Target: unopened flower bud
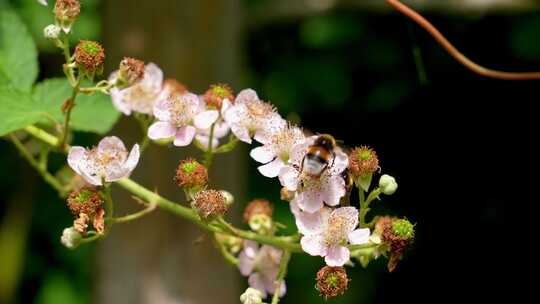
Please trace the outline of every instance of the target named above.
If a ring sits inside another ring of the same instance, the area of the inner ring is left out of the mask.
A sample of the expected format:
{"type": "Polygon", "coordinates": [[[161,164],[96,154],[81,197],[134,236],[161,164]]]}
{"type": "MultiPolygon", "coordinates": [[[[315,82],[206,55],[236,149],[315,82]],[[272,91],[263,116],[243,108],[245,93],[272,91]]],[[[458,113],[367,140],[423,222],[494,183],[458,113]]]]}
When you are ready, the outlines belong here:
{"type": "Polygon", "coordinates": [[[64,229],[60,240],[62,244],[66,247],[70,249],[74,249],[79,246],[82,239],[82,235],[74,228],[73,227],[69,227],[64,229]]]}
{"type": "Polygon", "coordinates": [[[67,203],[69,208],[74,215],[78,215],[82,213],[90,215],[95,213],[96,209],[102,205],[103,201],[102,197],[97,190],[93,187],[84,187],[80,189],[72,192],[71,192],[67,199],[67,203]]]}
{"type": "Polygon", "coordinates": [[[58,39],[60,35],[61,29],[60,27],[54,24],[50,24],[44,28],[43,32],[46,39],[58,39]]]}
{"type": "Polygon", "coordinates": [[[219,216],[223,216],[226,212],[228,208],[226,203],[225,198],[221,192],[216,190],[203,190],[196,193],[194,198],[191,204],[192,208],[197,212],[202,219],[207,220],[212,220],[219,216]]]}
{"type": "Polygon", "coordinates": [[[244,211],[243,217],[245,222],[249,225],[252,230],[262,234],[266,234],[271,232],[273,224],[272,221],[272,217],[273,209],[271,204],[269,201],[262,199],[255,199],[249,203],[246,207],[244,211]]]}
{"type": "Polygon", "coordinates": [[[180,162],[177,168],[175,178],[177,185],[183,188],[190,189],[194,189],[195,192],[199,190],[207,184],[208,180],[208,172],[205,166],[193,159],[189,158],[180,162]]]}
{"type": "Polygon", "coordinates": [[[232,89],[228,85],[224,84],[214,84],[216,85],[211,85],[209,89],[205,93],[203,97],[208,107],[213,107],[220,110],[224,99],[228,99],[229,101],[233,102],[235,97],[234,97],[232,89]]]}
{"type": "Polygon", "coordinates": [[[361,188],[365,191],[368,191],[371,181],[373,173],[380,169],[379,165],[379,161],[376,152],[372,149],[366,146],[362,146],[356,148],[352,150],[349,156],[349,171],[351,175],[357,186],[361,188]]]}
{"type": "Polygon", "coordinates": [[[250,287],[246,289],[246,290],[240,297],[240,301],[244,304],[262,304],[262,296],[263,296],[262,292],[256,289],[250,287]]]}
{"type": "Polygon", "coordinates": [[[398,185],[394,177],[393,177],[389,175],[385,174],[380,177],[379,184],[382,193],[386,195],[392,195],[397,189],[398,185]]]}
{"type": "Polygon", "coordinates": [[[319,270],[316,277],[316,288],[319,292],[326,300],[343,294],[347,289],[349,280],[346,272],[344,267],[337,267],[325,266],[319,270]]]}
{"type": "Polygon", "coordinates": [[[81,70],[81,72],[85,73],[91,80],[95,74],[101,74],[103,70],[103,66],[105,58],[105,52],[103,48],[98,42],[92,41],[82,40],[76,47],[74,53],[75,62],[81,70]]]}
{"type": "Polygon", "coordinates": [[[225,202],[228,207],[230,207],[234,202],[234,196],[229,192],[225,190],[220,190],[221,193],[225,199],[225,202]]]}
{"type": "Polygon", "coordinates": [[[70,30],[72,25],[76,20],[80,14],[80,0],[57,0],[55,4],[54,11],[55,17],[58,23],[62,26],[63,29],[67,34],[70,30]]]}
{"type": "Polygon", "coordinates": [[[226,249],[234,255],[236,255],[242,248],[243,244],[243,240],[237,237],[225,234],[217,233],[216,234],[217,241],[224,245],[226,249]]]}
{"type": "Polygon", "coordinates": [[[286,187],[282,187],[281,191],[280,192],[280,196],[281,200],[285,201],[290,202],[294,197],[295,192],[288,190],[286,187]]]}
{"type": "Polygon", "coordinates": [[[143,79],[145,70],[145,65],[143,61],[128,57],[126,57],[120,62],[118,76],[116,86],[121,89],[131,86],[139,81],[143,79]]]}

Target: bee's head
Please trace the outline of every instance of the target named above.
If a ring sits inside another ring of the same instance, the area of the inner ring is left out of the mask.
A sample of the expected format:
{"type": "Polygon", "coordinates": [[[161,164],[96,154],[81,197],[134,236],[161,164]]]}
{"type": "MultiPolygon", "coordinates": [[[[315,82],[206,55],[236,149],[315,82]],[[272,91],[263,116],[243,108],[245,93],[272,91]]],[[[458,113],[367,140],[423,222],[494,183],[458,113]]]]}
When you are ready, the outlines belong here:
{"type": "Polygon", "coordinates": [[[331,135],[327,134],[321,134],[323,135],[319,135],[315,141],[315,145],[323,147],[328,150],[330,151],[334,149],[336,145],[336,141],[335,140],[331,135]]]}

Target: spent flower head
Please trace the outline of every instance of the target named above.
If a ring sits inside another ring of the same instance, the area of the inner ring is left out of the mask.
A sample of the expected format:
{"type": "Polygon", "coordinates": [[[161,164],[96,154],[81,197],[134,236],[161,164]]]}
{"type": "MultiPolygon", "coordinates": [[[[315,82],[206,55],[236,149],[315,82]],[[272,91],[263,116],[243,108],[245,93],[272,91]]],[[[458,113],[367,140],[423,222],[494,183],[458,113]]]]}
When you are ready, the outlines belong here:
{"type": "Polygon", "coordinates": [[[103,66],[105,58],[105,52],[102,46],[98,42],[85,40],[81,40],[76,47],[74,53],[74,59],[81,72],[91,79],[97,74],[101,74],[103,70],[103,66]]]}
{"type": "Polygon", "coordinates": [[[80,15],[80,10],[81,6],[79,0],[56,0],[56,2],[53,10],[57,21],[60,25],[64,31],[64,32],[69,33],[72,25],[80,15]]]}
{"type": "Polygon", "coordinates": [[[67,160],[69,165],[76,173],[80,175],[89,183],[97,186],[101,186],[103,181],[110,182],[118,180],[129,176],[136,166],[140,156],[139,145],[135,144],[130,152],[127,151],[122,141],[118,137],[112,136],[102,138],[97,147],[90,149],[78,146],[73,146],[69,151],[67,160]]]}
{"type": "Polygon", "coordinates": [[[344,267],[337,267],[325,266],[317,272],[316,279],[316,288],[323,297],[327,300],[343,294],[347,289],[349,280],[346,271],[344,267]]]}
{"type": "Polygon", "coordinates": [[[381,236],[382,242],[387,245],[390,257],[389,259],[388,266],[389,271],[392,272],[396,267],[398,263],[403,257],[404,253],[414,240],[415,231],[414,230],[414,225],[406,219],[400,219],[388,216],[384,216],[379,218],[376,223],[374,233],[381,236]]]}
{"type": "Polygon", "coordinates": [[[207,168],[195,160],[195,159],[190,158],[183,160],[179,163],[176,171],[175,180],[178,186],[189,189],[200,189],[206,185],[208,181],[208,173],[207,168]]]}
{"type": "Polygon", "coordinates": [[[366,146],[361,146],[353,149],[349,155],[349,170],[355,180],[360,177],[364,177],[369,174],[372,174],[381,168],[379,166],[379,161],[376,152],[372,149],[366,146]]]}
{"type": "Polygon", "coordinates": [[[145,70],[145,64],[143,61],[133,58],[129,57],[125,57],[119,64],[118,77],[116,80],[115,86],[120,89],[126,88],[138,82],[143,79],[145,70]]]}
{"type": "Polygon", "coordinates": [[[214,108],[218,110],[221,110],[223,102],[226,99],[230,101],[234,101],[234,95],[232,89],[226,84],[221,84],[217,84],[211,85],[209,89],[204,93],[203,98],[207,106],[214,108]]]}
{"type": "Polygon", "coordinates": [[[220,191],[214,190],[203,190],[196,193],[192,202],[191,203],[192,208],[198,213],[201,218],[205,220],[210,221],[216,218],[225,214],[228,208],[225,197],[220,191]]]}
{"type": "Polygon", "coordinates": [[[103,204],[103,200],[100,194],[96,188],[87,186],[78,190],[71,192],[67,199],[67,203],[69,208],[74,215],[79,215],[77,214],[84,213],[90,215],[95,213],[97,209],[103,204]]]}

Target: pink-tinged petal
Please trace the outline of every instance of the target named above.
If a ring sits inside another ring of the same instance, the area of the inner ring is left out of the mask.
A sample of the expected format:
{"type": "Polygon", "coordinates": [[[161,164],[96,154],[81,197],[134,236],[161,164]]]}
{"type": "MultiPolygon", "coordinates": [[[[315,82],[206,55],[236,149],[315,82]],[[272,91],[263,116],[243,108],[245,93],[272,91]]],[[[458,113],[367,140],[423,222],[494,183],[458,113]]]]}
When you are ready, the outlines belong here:
{"type": "Polygon", "coordinates": [[[249,276],[248,281],[249,286],[260,291],[262,294],[262,298],[266,298],[267,296],[264,280],[261,274],[257,273],[254,273],[249,276]]]}
{"type": "Polygon", "coordinates": [[[323,184],[321,188],[321,194],[324,201],[327,205],[331,206],[335,206],[339,204],[342,197],[346,194],[345,183],[343,178],[339,175],[335,175],[331,176],[325,175],[324,177],[323,184]]]}
{"type": "Polygon", "coordinates": [[[335,209],[330,216],[333,218],[340,218],[339,222],[341,222],[345,224],[343,228],[345,233],[347,234],[353,231],[358,225],[359,214],[358,210],[354,207],[342,207],[335,209]]]}
{"type": "Polygon", "coordinates": [[[82,168],[81,169],[81,174],[80,174],[84,179],[84,180],[90,184],[97,186],[101,186],[102,184],[102,176],[99,175],[92,171],[88,170],[88,168],[84,167],[82,168]]]}
{"type": "MultiPolygon", "coordinates": [[[[274,276],[270,277],[263,274],[262,273],[261,278],[262,282],[264,285],[266,291],[270,294],[275,294],[276,289],[278,285],[276,281],[277,277],[278,276],[274,276]]],[[[279,293],[279,297],[283,297],[285,295],[286,291],[286,287],[284,282],[282,281],[280,285],[279,293]]]]}
{"type": "MultiPolygon", "coordinates": [[[[209,142],[209,136],[205,135],[201,135],[197,134],[195,137],[195,139],[199,144],[200,145],[206,149],[204,149],[206,152],[209,142]]],[[[212,143],[212,147],[213,149],[218,147],[219,144],[219,140],[215,138],[213,138],[212,143]]]]}
{"type": "Polygon", "coordinates": [[[335,156],[331,169],[332,173],[336,175],[341,173],[347,168],[349,163],[347,155],[340,150],[342,149],[336,149],[335,156]]]}
{"type": "Polygon", "coordinates": [[[229,126],[231,126],[238,123],[241,119],[241,113],[246,110],[245,106],[239,105],[234,105],[229,108],[225,111],[223,113],[223,118],[229,126]]]}
{"type": "Polygon", "coordinates": [[[134,169],[137,165],[140,158],[140,148],[138,144],[135,144],[132,148],[128,157],[124,164],[124,168],[130,172],[134,170],[134,169]]]}
{"type": "MultiPolygon", "coordinates": [[[[299,232],[304,235],[310,235],[319,234],[323,232],[326,225],[325,221],[326,221],[330,212],[328,208],[322,207],[318,212],[312,213],[304,212],[299,209],[292,213],[295,215],[295,221],[299,232]]],[[[291,206],[296,205],[296,204],[291,202],[291,206]]]]}
{"type": "Polygon", "coordinates": [[[226,98],[224,100],[223,98],[221,109],[221,116],[224,116],[225,112],[231,107],[232,107],[232,104],[230,100],[226,98]]]}
{"type": "Polygon", "coordinates": [[[321,195],[317,192],[312,190],[306,190],[297,194],[293,200],[298,203],[299,208],[302,210],[309,213],[313,213],[319,211],[324,205],[321,195]]]}
{"type": "Polygon", "coordinates": [[[289,154],[289,163],[293,164],[300,165],[303,160],[309,146],[312,142],[313,141],[305,140],[301,142],[294,145],[291,150],[289,154]]]}
{"type": "Polygon", "coordinates": [[[148,132],[148,137],[153,140],[170,138],[176,135],[177,129],[175,126],[167,122],[155,122],[149,127],[148,132]]]}
{"type": "Polygon", "coordinates": [[[290,207],[291,212],[295,217],[299,215],[301,211],[300,208],[299,208],[297,203],[293,201],[291,201],[289,205],[290,207]]]}
{"type": "Polygon", "coordinates": [[[246,239],[243,243],[243,250],[246,254],[249,257],[253,259],[255,259],[255,258],[259,251],[259,247],[258,243],[253,241],[247,240],[246,239]]]}
{"type": "Polygon", "coordinates": [[[219,115],[218,111],[214,110],[208,110],[210,111],[205,111],[198,114],[194,116],[193,121],[195,127],[199,129],[205,129],[210,128],[213,123],[218,119],[219,115]]]}
{"type": "Polygon", "coordinates": [[[194,109],[198,108],[199,104],[199,97],[196,95],[192,93],[186,93],[181,96],[182,100],[186,103],[186,107],[192,109],[194,109]]]}
{"type": "Polygon", "coordinates": [[[275,153],[266,147],[263,146],[252,149],[250,152],[250,156],[256,161],[265,164],[271,161],[276,157],[275,153]]]}
{"type": "Polygon", "coordinates": [[[77,174],[81,174],[80,168],[84,165],[85,159],[86,150],[82,147],[78,146],[75,146],[70,148],[67,159],[68,164],[77,174]]]}
{"type": "Polygon", "coordinates": [[[158,89],[156,88],[161,88],[163,81],[163,73],[162,71],[156,64],[152,63],[148,63],[145,67],[144,77],[142,81],[146,87],[147,86],[152,87],[158,89]]]}
{"type": "Polygon", "coordinates": [[[362,229],[357,229],[348,234],[349,243],[356,245],[358,245],[365,244],[369,242],[370,234],[370,229],[368,228],[364,228],[362,229]]]}
{"type": "Polygon", "coordinates": [[[196,129],[194,127],[190,126],[185,126],[177,130],[173,144],[176,146],[185,146],[189,145],[192,141],[196,133],[196,129]]]}
{"type": "Polygon", "coordinates": [[[279,178],[281,185],[290,191],[296,191],[298,186],[298,181],[299,183],[298,176],[299,174],[297,170],[291,166],[286,166],[281,169],[279,174],[279,178]]]}
{"type": "Polygon", "coordinates": [[[238,259],[238,266],[240,273],[244,276],[249,276],[253,271],[255,264],[255,259],[248,256],[245,251],[242,251],[239,256],[238,259]]]}
{"type": "Polygon", "coordinates": [[[243,104],[250,101],[259,100],[257,93],[252,89],[244,89],[238,94],[235,100],[235,104],[243,104]]]}
{"type": "Polygon", "coordinates": [[[323,240],[321,235],[319,234],[315,234],[317,235],[311,235],[303,236],[301,240],[301,246],[304,252],[305,252],[313,256],[325,256],[327,253],[327,249],[328,249],[323,240]]]}
{"type": "Polygon", "coordinates": [[[225,122],[221,121],[217,123],[214,129],[214,138],[221,138],[225,136],[229,133],[230,129],[228,125],[225,122]]]}
{"type": "Polygon", "coordinates": [[[331,246],[333,247],[329,247],[327,253],[325,257],[325,261],[328,266],[336,267],[343,266],[350,258],[350,253],[349,249],[343,246],[331,246]]]}
{"type": "Polygon", "coordinates": [[[170,109],[170,103],[167,98],[169,97],[167,95],[166,97],[158,99],[155,103],[153,107],[153,113],[156,118],[161,121],[170,121],[170,114],[171,116],[170,109]]]}
{"type": "Polygon", "coordinates": [[[99,143],[97,149],[99,152],[108,151],[113,151],[117,152],[126,151],[125,145],[124,144],[118,137],[114,136],[107,136],[109,137],[104,137],[99,143]]]}
{"type": "Polygon", "coordinates": [[[266,177],[273,178],[278,176],[281,170],[285,165],[281,159],[277,158],[271,162],[265,165],[261,166],[258,167],[258,171],[264,176],[266,177]]]}
{"type": "Polygon", "coordinates": [[[124,90],[118,90],[117,88],[113,88],[110,93],[113,105],[117,110],[124,114],[128,116],[131,114],[131,109],[128,104],[124,102],[123,97],[124,99],[124,90]]]}
{"type": "Polygon", "coordinates": [[[236,137],[241,141],[251,144],[252,142],[251,138],[247,129],[242,127],[235,124],[234,124],[232,125],[231,126],[231,130],[236,137]]]}
{"type": "Polygon", "coordinates": [[[285,281],[282,281],[279,291],[279,297],[283,297],[285,295],[287,290],[286,286],[285,281]]]}

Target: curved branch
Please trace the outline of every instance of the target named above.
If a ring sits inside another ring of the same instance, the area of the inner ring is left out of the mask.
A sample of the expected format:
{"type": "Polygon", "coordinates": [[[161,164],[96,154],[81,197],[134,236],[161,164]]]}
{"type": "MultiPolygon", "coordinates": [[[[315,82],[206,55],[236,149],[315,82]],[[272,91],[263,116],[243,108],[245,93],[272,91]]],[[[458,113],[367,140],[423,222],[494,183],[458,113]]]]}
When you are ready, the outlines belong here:
{"type": "Polygon", "coordinates": [[[476,74],[486,77],[504,80],[540,80],[540,72],[525,72],[521,73],[517,72],[509,72],[490,69],[482,66],[474,62],[468,58],[458,50],[446,39],[442,33],[438,30],[427,20],[418,13],[398,0],[386,0],[387,3],[401,13],[414,21],[428,32],[442,47],[446,49],[448,53],[464,66],[476,74]]]}

